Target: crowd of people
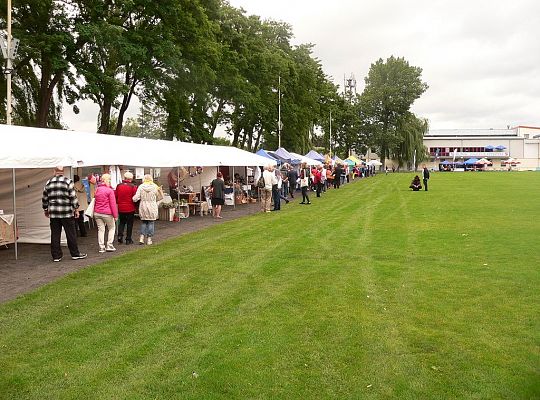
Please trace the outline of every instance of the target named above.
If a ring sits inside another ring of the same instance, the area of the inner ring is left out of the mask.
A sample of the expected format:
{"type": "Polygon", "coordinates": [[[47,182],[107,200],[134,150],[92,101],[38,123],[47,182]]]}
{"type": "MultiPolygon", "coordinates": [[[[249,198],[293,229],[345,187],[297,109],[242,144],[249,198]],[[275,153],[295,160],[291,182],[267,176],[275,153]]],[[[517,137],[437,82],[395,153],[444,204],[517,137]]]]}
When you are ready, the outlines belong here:
{"type": "Polygon", "coordinates": [[[86,190],[82,184],[79,176],[75,175],[73,180],[63,175],[63,167],[59,166],[54,169],[54,176],[45,183],[42,198],[42,206],[45,216],[50,219],[51,239],[51,254],[54,262],[60,262],[64,256],[60,243],[62,228],[64,229],[70,254],[74,260],[87,258],[87,254],[79,251],[77,243],[77,227],[81,237],[87,236],[84,220],[84,214],[95,220],[98,232],[98,238],[99,253],[112,252],[116,251],[114,244],[116,237],[117,243],[134,244],[132,237],[135,213],[138,212],[141,221],[139,243],[151,245],[155,230],[154,221],[158,219],[158,203],[164,196],[162,188],[155,184],[151,175],[146,174],[141,185],[137,186],[133,183],[133,175],[130,171],[125,172],[122,182],[113,190],[111,186],[111,178],[110,174],[104,174],[98,179],[93,175],[89,180],[98,187],[90,192],[92,202],[88,203],[86,190]],[[116,224],[118,220],[118,232],[116,232],[116,224]]]}
{"type": "MultiPolygon", "coordinates": [[[[42,207],[46,217],[50,218],[51,240],[51,254],[54,262],[62,261],[63,255],[60,240],[62,228],[65,232],[69,251],[72,259],[84,259],[88,255],[79,251],[77,243],[77,229],[81,237],[87,236],[84,217],[93,218],[96,224],[99,253],[116,252],[115,243],[133,244],[133,230],[136,212],[140,219],[140,234],[138,243],[151,245],[155,231],[154,221],[158,219],[158,203],[164,196],[162,188],[154,183],[151,174],[144,175],[143,183],[137,186],[133,181],[133,174],[128,171],[124,173],[122,182],[117,185],[115,190],[111,186],[111,177],[108,173],[100,176],[90,175],[87,180],[92,184],[88,193],[79,176],[75,175],[73,180],[63,175],[63,167],[59,166],[55,168],[53,177],[45,185],[42,198],[42,207]]],[[[288,203],[300,191],[302,198],[301,205],[311,205],[310,191],[318,197],[331,188],[338,189],[344,184],[355,178],[373,175],[376,170],[372,167],[352,167],[347,164],[323,165],[312,167],[305,164],[295,167],[289,164],[284,164],[279,168],[269,165],[264,168],[260,181],[257,185],[260,189],[261,208],[263,212],[280,211],[282,201],[288,203]]],[[[211,183],[209,188],[214,218],[221,219],[221,209],[224,204],[225,184],[222,173],[218,172],[216,177],[211,183]]],[[[241,176],[235,176],[235,182],[242,185],[241,176]]]]}
{"type": "Polygon", "coordinates": [[[315,193],[317,197],[321,197],[321,194],[332,188],[339,189],[341,185],[345,184],[358,177],[365,177],[375,175],[375,168],[372,166],[349,166],[347,163],[343,164],[336,163],[335,165],[327,164],[323,164],[316,166],[308,166],[305,162],[297,168],[289,164],[284,164],[280,167],[276,167],[272,165],[265,166],[262,176],[258,185],[260,189],[261,203],[261,212],[279,211],[281,208],[281,201],[290,202],[289,198],[294,198],[295,192],[300,191],[302,196],[302,201],[298,204],[308,205],[312,205],[309,195],[310,191],[315,193]]]}

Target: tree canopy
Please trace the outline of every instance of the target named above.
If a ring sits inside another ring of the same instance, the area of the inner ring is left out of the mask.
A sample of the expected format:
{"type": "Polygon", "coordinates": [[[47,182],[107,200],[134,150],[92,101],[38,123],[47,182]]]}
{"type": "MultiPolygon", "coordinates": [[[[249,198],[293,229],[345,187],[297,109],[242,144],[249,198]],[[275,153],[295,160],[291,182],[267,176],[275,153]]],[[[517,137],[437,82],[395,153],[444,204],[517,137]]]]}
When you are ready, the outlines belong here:
{"type": "MultiPolygon", "coordinates": [[[[410,165],[412,152],[422,153],[422,136],[428,124],[410,112],[411,105],[428,87],[421,79],[421,68],[410,66],[405,59],[392,57],[374,62],[365,81],[365,88],[360,96],[345,96],[324,72],[320,60],[313,57],[313,44],[292,45],[292,27],[286,23],[262,19],[233,7],[224,0],[129,0],[107,1],[85,0],[20,0],[13,5],[13,36],[22,40],[13,71],[14,120],[17,124],[44,127],[61,127],[62,107],[70,106],[77,112],[77,102],[87,98],[97,104],[96,131],[100,133],[184,140],[205,143],[223,142],[218,134],[225,127],[232,145],[251,150],[262,147],[276,148],[278,143],[278,104],[281,100],[282,146],[302,154],[315,146],[330,151],[330,114],[332,114],[332,147],[341,157],[353,152],[361,154],[370,146],[384,159],[392,156],[401,164],[410,165]],[[126,119],[126,113],[136,96],[142,105],[139,117],[126,119]]],[[[0,99],[5,104],[5,76],[0,81],[0,99]]],[[[5,3],[0,10],[0,23],[5,24],[5,3]]],[[[5,119],[5,107],[0,113],[0,118],[5,119]]]]}

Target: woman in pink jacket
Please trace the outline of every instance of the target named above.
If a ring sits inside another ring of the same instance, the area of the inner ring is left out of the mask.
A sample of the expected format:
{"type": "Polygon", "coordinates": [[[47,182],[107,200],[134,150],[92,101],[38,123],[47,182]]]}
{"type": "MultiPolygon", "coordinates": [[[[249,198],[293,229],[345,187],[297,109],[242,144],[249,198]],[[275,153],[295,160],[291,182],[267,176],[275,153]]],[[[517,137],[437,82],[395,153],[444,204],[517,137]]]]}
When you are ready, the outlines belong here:
{"type": "Polygon", "coordinates": [[[110,185],[111,178],[109,174],[104,174],[101,178],[101,180],[95,193],[94,217],[98,228],[98,236],[99,252],[104,253],[105,251],[112,252],[117,250],[113,247],[113,243],[115,236],[115,222],[118,217],[118,211],[114,192],[110,185]],[[108,231],[107,244],[106,248],[104,243],[105,239],[105,228],[106,226],[108,231]]]}

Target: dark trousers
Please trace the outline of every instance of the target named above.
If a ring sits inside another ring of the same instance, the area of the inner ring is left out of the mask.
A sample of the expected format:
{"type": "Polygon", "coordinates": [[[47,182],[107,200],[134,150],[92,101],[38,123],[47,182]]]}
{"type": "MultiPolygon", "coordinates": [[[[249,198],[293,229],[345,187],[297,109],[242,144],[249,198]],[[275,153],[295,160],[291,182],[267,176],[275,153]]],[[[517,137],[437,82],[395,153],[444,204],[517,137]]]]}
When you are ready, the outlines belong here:
{"type": "Polygon", "coordinates": [[[124,230],[124,226],[125,228],[127,224],[126,240],[132,240],[132,234],[134,218],[134,212],[130,212],[132,213],[119,213],[118,239],[123,237],[124,230]]]}
{"type": "Polygon", "coordinates": [[[294,192],[295,190],[297,185],[296,182],[292,182],[292,180],[289,185],[289,193],[292,199],[293,197],[294,199],[294,192]]]}
{"type": "Polygon", "coordinates": [[[310,201],[307,193],[308,191],[308,187],[306,186],[301,188],[302,196],[302,202],[305,203],[309,203],[310,201]]]}
{"type": "Polygon", "coordinates": [[[280,210],[280,194],[277,185],[273,185],[272,188],[272,194],[274,205],[274,210],[280,210]]]}
{"type": "Polygon", "coordinates": [[[425,179],[424,177],[423,182],[425,190],[426,191],[428,191],[428,179],[425,179]]]}
{"type": "Polygon", "coordinates": [[[317,197],[321,197],[320,196],[322,189],[323,185],[322,182],[318,182],[316,185],[316,193],[317,197]]]}
{"type": "Polygon", "coordinates": [[[77,244],[75,223],[74,218],[50,218],[51,240],[51,254],[54,259],[60,259],[63,255],[60,243],[62,228],[64,228],[70,253],[72,257],[78,256],[79,252],[77,244]]]}
{"type": "Polygon", "coordinates": [[[85,228],[84,217],[84,210],[80,210],[79,213],[79,217],[76,222],[76,227],[78,227],[80,236],[82,237],[87,236],[86,227],[85,228]]]}
{"type": "Polygon", "coordinates": [[[340,188],[340,177],[335,177],[334,180],[333,184],[334,188],[335,189],[340,188]]]}

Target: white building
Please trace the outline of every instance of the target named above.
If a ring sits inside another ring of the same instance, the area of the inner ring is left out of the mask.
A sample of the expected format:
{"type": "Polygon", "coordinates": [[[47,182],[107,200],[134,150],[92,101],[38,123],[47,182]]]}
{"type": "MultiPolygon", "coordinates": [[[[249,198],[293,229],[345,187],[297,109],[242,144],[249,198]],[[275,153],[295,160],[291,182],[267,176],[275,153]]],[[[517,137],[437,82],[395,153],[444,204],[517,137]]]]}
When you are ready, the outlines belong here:
{"type": "Polygon", "coordinates": [[[496,170],[506,168],[502,161],[512,157],[518,162],[517,169],[527,169],[540,170],[540,127],[518,126],[513,128],[503,129],[432,129],[424,137],[424,143],[430,156],[428,167],[437,169],[442,162],[462,162],[472,158],[486,158],[493,163],[492,168],[496,170]]]}

